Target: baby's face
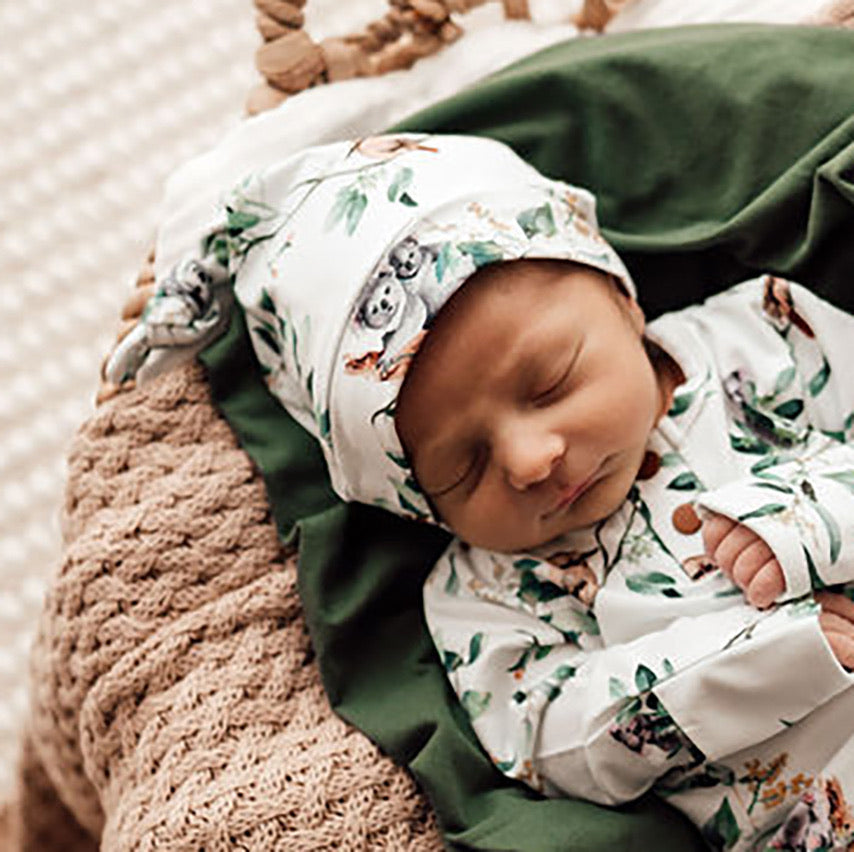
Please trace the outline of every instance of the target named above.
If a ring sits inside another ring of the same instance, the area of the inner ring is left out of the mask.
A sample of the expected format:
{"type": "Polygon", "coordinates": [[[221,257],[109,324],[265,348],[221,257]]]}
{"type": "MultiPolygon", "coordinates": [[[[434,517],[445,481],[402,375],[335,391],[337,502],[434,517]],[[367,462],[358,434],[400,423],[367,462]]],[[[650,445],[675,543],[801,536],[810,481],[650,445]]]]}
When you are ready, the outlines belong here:
{"type": "Polygon", "coordinates": [[[609,277],[588,267],[541,261],[520,261],[487,267],[463,286],[443,308],[409,370],[398,399],[395,425],[418,481],[444,522],[462,539],[473,545],[500,551],[516,551],[532,547],[612,514],[626,497],[643,459],[647,439],[664,408],[664,394],[642,344],[643,315],[636,303],[621,293],[609,277]]]}

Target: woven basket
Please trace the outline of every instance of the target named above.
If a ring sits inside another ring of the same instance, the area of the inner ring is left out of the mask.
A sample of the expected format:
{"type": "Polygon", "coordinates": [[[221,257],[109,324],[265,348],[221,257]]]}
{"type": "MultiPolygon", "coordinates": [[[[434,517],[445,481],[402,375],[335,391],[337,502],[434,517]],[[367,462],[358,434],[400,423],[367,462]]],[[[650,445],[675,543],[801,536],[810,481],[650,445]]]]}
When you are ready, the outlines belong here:
{"type": "MultiPolygon", "coordinates": [[[[381,755],[367,738],[332,714],[314,662],[297,593],[294,556],[284,552],[275,532],[262,479],[211,401],[203,370],[189,365],[164,376],[147,388],[101,386],[98,410],[80,429],[72,446],[64,515],[64,558],[45,602],[32,655],[32,716],[21,754],[17,802],[0,815],[0,849],[48,852],[172,850],[437,850],[443,848],[431,810],[406,772],[381,755]]],[[[304,31],[300,0],[258,0],[258,26],[266,40],[256,62],[266,81],[249,97],[248,112],[257,112],[306,87],[327,81],[405,67],[459,36],[461,27],[449,14],[478,6],[483,0],[402,0],[361,33],[315,44],[304,31]]],[[[135,324],[153,287],[153,257],[148,257],[123,316],[125,333],[135,324]]],[[[854,1],[843,0],[820,22],[852,26],[854,1]]],[[[507,16],[526,16],[526,1],[504,0],[507,16]]],[[[584,8],[614,10],[616,0],[597,0],[584,8]]]]}

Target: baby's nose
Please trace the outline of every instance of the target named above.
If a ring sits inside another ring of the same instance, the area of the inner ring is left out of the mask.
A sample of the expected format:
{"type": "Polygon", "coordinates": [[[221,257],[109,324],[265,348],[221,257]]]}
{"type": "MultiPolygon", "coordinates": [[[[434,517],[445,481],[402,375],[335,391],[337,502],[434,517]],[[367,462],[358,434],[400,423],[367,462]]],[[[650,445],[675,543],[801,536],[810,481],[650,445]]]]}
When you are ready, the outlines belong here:
{"type": "Polygon", "coordinates": [[[565,445],[558,435],[529,435],[527,436],[517,436],[503,452],[503,463],[507,480],[514,489],[522,491],[550,478],[556,467],[560,465],[565,453],[565,445]]]}

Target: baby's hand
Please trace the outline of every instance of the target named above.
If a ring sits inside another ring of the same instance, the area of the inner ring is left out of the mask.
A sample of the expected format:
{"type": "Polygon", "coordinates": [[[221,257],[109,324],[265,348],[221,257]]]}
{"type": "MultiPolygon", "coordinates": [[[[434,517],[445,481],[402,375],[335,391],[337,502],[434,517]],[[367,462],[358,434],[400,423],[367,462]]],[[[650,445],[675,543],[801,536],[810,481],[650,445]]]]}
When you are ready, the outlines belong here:
{"type": "Polygon", "coordinates": [[[822,630],[836,658],[848,670],[854,669],[854,603],[842,594],[824,591],[815,594],[815,600],[821,605],[821,613],[819,619],[822,630]]]}
{"type": "Polygon", "coordinates": [[[712,514],[703,524],[702,533],[706,555],[744,592],[746,600],[758,609],[768,608],[786,588],[785,580],[780,564],[764,540],[746,526],[719,514],[712,514]]]}

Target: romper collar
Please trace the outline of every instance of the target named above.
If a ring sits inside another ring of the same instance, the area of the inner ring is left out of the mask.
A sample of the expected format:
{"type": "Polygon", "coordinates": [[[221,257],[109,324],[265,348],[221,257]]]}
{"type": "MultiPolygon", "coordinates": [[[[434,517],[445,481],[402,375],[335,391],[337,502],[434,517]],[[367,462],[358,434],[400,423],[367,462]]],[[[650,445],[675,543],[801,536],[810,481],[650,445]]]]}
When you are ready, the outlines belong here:
{"type": "Polygon", "coordinates": [[[702,350],[702,345],[691,325],[687,323],[684,314],[664,314],[648,325],[646,331],[647,337],[658,345],[680,365],[686,380],[674,389],[673,401],[668,411],[655,427],[673,444],[680,445],[689,432],[701,410],[708,395],[708,387],[712,374],[711,367],[698,355],[702,350]]]}

